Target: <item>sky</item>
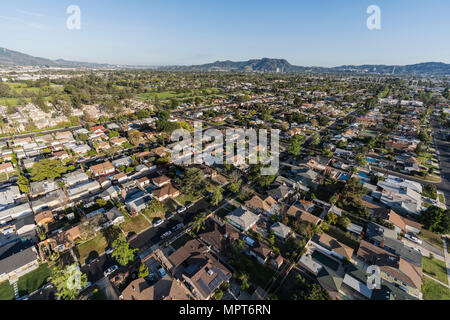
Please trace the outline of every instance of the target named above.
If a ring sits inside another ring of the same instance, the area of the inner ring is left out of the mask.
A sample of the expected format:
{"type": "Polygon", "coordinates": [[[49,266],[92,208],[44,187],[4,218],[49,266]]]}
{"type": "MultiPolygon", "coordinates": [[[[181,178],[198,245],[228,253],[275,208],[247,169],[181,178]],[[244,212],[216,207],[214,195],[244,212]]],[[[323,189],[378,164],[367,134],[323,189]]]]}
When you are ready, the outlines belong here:
{"type": "Polygon", "coordinates": [[[187,65],[208,63],[220,60],[241,61],[266,57],[271,58],[283,58],[296,65],[329,67],[350,64],[396,64],[401,65],[432,61],[450,63],[450,1],[446,0],[271,0],[69,0],[16,0],[12,1],[0,1],[0,47],[46,58],[103,63],[137,65],[187,65]],[[366,11],[371,4],[380,7],[381,30],[368,30],[366,23],[370,15],[366,11]],[[70,5],[77,5],[81,10],[79,30],[68,30],[66,23],[70,15],[65,12],[70,5]]]}

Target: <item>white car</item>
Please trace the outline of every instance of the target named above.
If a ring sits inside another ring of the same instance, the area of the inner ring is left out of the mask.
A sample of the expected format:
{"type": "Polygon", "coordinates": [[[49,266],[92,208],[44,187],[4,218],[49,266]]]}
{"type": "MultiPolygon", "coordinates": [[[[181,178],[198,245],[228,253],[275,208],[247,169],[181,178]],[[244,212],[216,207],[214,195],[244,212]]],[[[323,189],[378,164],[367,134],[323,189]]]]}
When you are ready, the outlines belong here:
{"type": "Polygon", "coordinates": [[[161,225],[161,224],[165,221],[161,219],[157,221],[158,222],[153,223],[153,227],[156,227],[161,225]]]}
{"type": "Polygon", "coordinates": [[[422,240],[417,237],[413,235],[407,234],[405,234],[405,238],[409,239],[409,240],[418,244],[422,244],[422,240]]]}
{"type": "Polygon", "coordinates": [[[109,255],[110,254],[112,254],[115,249],[116,248],[111,248],[107,250],[106,251],[105,253],[109,255]]]}
{"type": "Polygon", "coordinates": [[[116,265],[113,266],[109,268],[104,272],[104,276],[107,277],[113,273],[117,270],[118,270],[119,267],[116,265]]]}
{"type": "Polygon", "coordinates": [[[167,231],[167,232],[163,234],[161,238],[164,239],[170,236],[172,233],[171,231],[167,231]]]}
{"type": "Polygon", "coordinates": [[[177,212],[178,214],[182,213],[186,211],[186,207],[182,207],[178,209],[177,212]]]}

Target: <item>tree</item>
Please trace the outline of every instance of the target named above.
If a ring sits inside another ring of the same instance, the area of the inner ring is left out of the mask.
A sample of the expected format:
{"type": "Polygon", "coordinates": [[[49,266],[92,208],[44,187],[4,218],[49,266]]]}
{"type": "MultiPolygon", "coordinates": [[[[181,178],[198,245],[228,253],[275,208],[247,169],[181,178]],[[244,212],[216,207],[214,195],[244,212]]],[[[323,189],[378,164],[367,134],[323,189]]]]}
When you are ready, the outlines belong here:
{"type": "Polygon", "coordinates": [[[288,148],[288,152],[293,155],[297,157],[300,153],[302,148],[303,142],[301,137],[297,135],[295,135],[290,141],[288,148]]]}
{"type": "Polygon", "coordinates": [[[138,277],[140,278],[144,278],[148,276],[149,275],[149,271],[147,265],[144,263],[142,263],[139,268],[138,271],[138,277]]]}
{"type": "Polygon", "coordinates": [[[347,228],[351,222],[349,218],[348,217],[344,217],[342,214],[338,219],[337,224],[346,229],[347,229],[347,228]]]}
{"type": "Polygon", "coordinates": [[[138,249],[132,249],[129,247],[130,245],[123,234],[120,234],[118,238],[117,239],[113,241],[112,246],[113,248],[117,248],[112,252],[112,257],[115,258],[118,263],[123,266],[126,266],[129,262],[134,261],[135,257],[135,253],[138,249]]]}
{"type": "Polygon", "coordinates": [[[240,179],[236,181],[231,183],[228,185],[228,189],[232,192],[236,194],[237,193],[239,192],[241,188],[242,180],[240,179]]]}
{"type": "Polygon", "coordinates": [[[450,232],[450,209],[445,210],[439,207],[435,206],[429,206],[426,210],[422,211],[421,215],[419,219],[426,229],[441,234],[446,234],[450,232]]]}
{"type": "Polygon", "coordinates": [[[181,177],[178,181],[178,185],[182,185],[181,191],[186,194],[197,196],[201,195],[206,187],[206,183],[203,172],[197,168],[187,168],[181,177]]]}
{"type": "Polygon", "coordinates": [[[423,187],[423,190],[422,195],[426,197],[430,198],[434,200],[436,200],[437,196],[437,189],[435,185],[433,184],[428,184],[423,187]]]}
{"type": "Polygon", "coordinates": [[[120,136],[119,132],[115,131],[110,131],[109,136],[109,138],[117,137],[121,137],[120,136]]]}
{"type": "Polygon", "coordinates": [[[215,206],[219,204],[223,199],[223,195],[222,194],[223,190],[221,186],[217,186],[214,191],[212,196],[210,204],[213,206],[215,206]]]}
{"type": "Polygon", "coordinates": [[[320,135],[319,133],[315,133],[311,138],[311,144],[312,146],[316,146],[319,145],[320,141],[320,135]]]}
{"type": "Polygon", "coordinates": [[[98,199],[97,198],[96,203],[99,207],[104,207],[107,203],[107,201],[103,199],[98,199]]]}
{"type": "Polygon", "coordinates": [[[329,212],[326,217],[326,220],[329,224],[334,225],[336,224],[338,220],[338,216],[332,212],[329,212]]]}
{"type": "Polygon", "coordinates": [[[51,283],[55,286],[57,291],[55,295],[60,299],[65,300],[74,300],[79,294],[82,288],[86,287],[87,283],[87,275],[81,272],[79,265],[75,263],[68,266],[64,269],[60,266],[53,267],[52,272],[50,279],[51,283]]]}
{"type": "Polygon", "coordinates": [[[68,168],[59,160],[43,159],[33,165],[31,172],[31,181],[41,181],[49,179],[53,179],[61,177],[61,175],[67,172],[68,168]]]}
{"type": "Polygon", "coordinates": [[[192,223],[192,230],[196,233],[197,233],[202,229],[204,228],[206,220],[206,214],[204,213],[200,213],[202,214],[198,214],[194,219],[192,223]]]}
{"type": "Polygon", "coordinates": [[[21,192],[25,193],[29,193],[30,191],[30,185],[29,181],[23,174],[19,174],[18,177],[17,183],[21,192]]]}

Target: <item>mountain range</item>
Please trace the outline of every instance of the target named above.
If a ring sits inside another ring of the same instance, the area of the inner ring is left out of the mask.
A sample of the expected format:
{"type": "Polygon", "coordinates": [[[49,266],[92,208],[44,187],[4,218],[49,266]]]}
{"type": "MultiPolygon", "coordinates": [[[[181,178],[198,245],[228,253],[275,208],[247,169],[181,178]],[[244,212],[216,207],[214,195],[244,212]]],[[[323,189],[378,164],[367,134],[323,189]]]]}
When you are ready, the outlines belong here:
{"type": "Polygon", "coordinates": [[[438,62],[429,62],[403,66],[395,65],[345,65],[331,68],[323,67],[313,67],[297,66],[290,64],[286,59],[276,59],[266,58],[235,62],[228,60],[199,65],[183,66],[167,66],[161,67],[114,65],[83,62],[69,61],[61,59],[55,60],[31,56],[20,52],[9,50],[5,48],[0,48],[0,66],[40,66],[55,67],[111,68],[115,67],[128,68],[138,68],[180,71],[222,71],[272,73],[339,73],[362,74],[406,75],[423,75],[450,76],[450,64],[438,62]]]}

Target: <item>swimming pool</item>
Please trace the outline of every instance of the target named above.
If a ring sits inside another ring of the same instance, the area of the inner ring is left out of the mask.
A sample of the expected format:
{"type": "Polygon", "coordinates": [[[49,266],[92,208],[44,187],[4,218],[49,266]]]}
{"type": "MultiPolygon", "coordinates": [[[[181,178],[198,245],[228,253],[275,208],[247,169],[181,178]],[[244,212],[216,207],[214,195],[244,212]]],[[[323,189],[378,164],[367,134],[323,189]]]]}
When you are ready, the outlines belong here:
{"type": "Polygon", "coordinates": [[[365,179],[369,179],[368,175],[364,172],[358,172],[358,177],[365,179]]]}
{"type": "Polygon", "coordinates": [[[343,174],[340,176],[340,180],[347,181],[348,179],[348,175],[347,174],[343,174]]]}
{"type": "Polygon", "coordinates": [[[374,163],[378,160],[369,157],[365,159],[367,160],[366,161],[370,163],[374,163]]]}

